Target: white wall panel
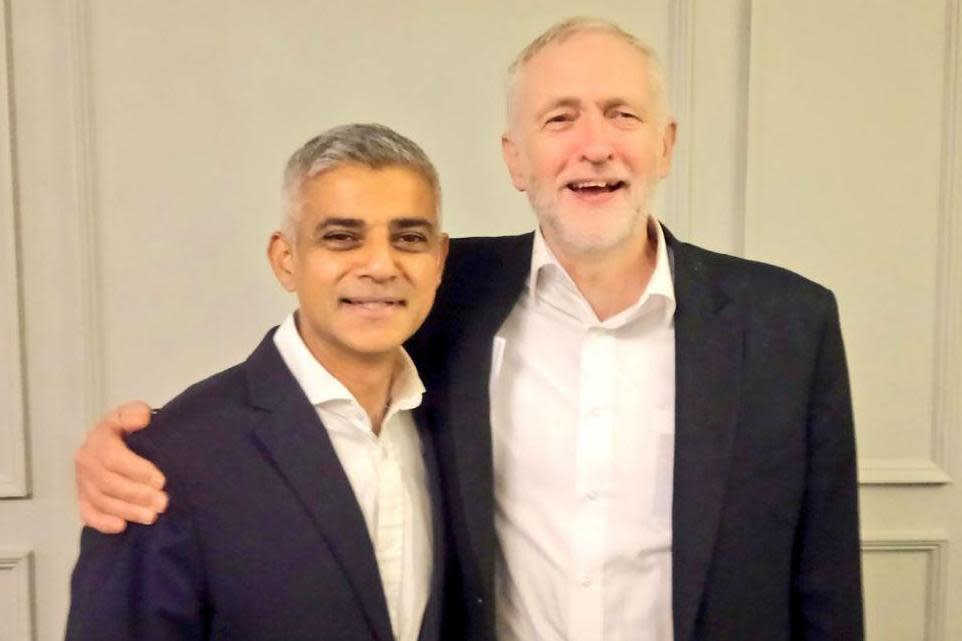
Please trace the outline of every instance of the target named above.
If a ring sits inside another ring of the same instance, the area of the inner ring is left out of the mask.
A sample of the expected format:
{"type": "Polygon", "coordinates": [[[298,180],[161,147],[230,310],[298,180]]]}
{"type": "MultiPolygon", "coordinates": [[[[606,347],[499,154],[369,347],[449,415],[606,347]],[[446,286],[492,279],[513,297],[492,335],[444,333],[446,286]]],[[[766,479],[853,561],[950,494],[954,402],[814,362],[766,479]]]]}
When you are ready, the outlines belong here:
{"type": "Polygon", "coordinates": [[[71,0],[66,7],[69,36],[70,57],[67,69],[69,75],[71,96],[70,129],[73,145],[73,183],[76,200],[76,221],[78,232],[79,263],[78,267],[82,291],[80,309],[76,321],[84,338],[82,348],[84,368],[83,395],[89,417],[99,416],[104,406],[104,347],[102,257],[101,234],[97,195],[94,104],[92,94],[90,3],[86,0],[71,0]]]}
{"type": "Polygon", "coordinates": [[[693,71],[695,35],[694,14],[695,0],[673,0],[668,3],[669,11],[668,36],[664,64],[669,86],[669,98],[673,115],[678,123],[674,160],[670,174],[663,187],[664,195],[659,202],[653,203],[654,213],[680,237],[688,240],[692,226],[691,197],[691,122],[694,75],[693,71]]]}
{"type": "Polygon", "coordinates": [[[956,99],[959,81],[957,67],[958,9],[956,1],[882,2],[839,2],[819,0],[802,4],[760,0],[752,4],[749,94],[749,129],[744,245],[747,256],[791,267],[832,288],[839,297],[851,369],[863,483],[936,483],[948,481],[946,437],[952,423],[958,419],[956,367],[962,356],[959,350],[957,313],[962,290],[958,277],[960,215],[953,188],[959,132],[956,99]]]}
{"type": "Polygon", "coordinates": [[[866,641],[942,641],[945,637],[944,625],[946,612],[947,538],[943,532],[872,532],[863,537],[863,570],[865,594],[866,641]]]}
{"type": "Polygon", "coordinates": [[[739,255],[744,254],[745,160],[747,116],[750,0],[716,0],[712,2],[692,2],[690,21],[692,25],[691,82],[688,104],[690,111],[687,118],[679,118],[680,132],[689,131],[687,160],[690,166],[690,183],[687,233],[679,229],[683,238],[709,249],[739,255]]]}
{"type": "MultiPolygon", "coordinates": [[[[168,2],[138,3],[109,0],[89,3],[88,70],[91,200],[100,264],[93,273],[101,305],[104,396],[108,403],[141,395],[160,404],[190,382],[242,359],[270,325],[277,323],[292,304],[275,283],[264,259],[265,240],[277,221],[279,172],[288,154],[310,136],[330,126],[348,121],[382,121],[420,142],[440,167],[446,224],[454,235],[515,233],[533,228],[534,222],[524,197],[514,192],[501,161],[499,140],[503,127],[503,79],[506,66],[523,45],[554,21],[587,11],[580,1],[545,4],[418,2],[394,4],[366,0],[342,6],[305,3],[168,2]]],[[[617,1],[591,11],[618,21],[666,53],[673,19],[686,3],[617,1]]]]}
{"type": "MultiPolygon", "coordinates": [[[[2,412],[30,410],[32,498],[0,502],[0,541],[19,542],[36,550],[34,586],[29,554],[0,552],[0,641],[30,639],[30,595],[35,590],[33,633],[42,641],[62,638],[68,576],[77,539],[69,456],[88,420],[112,402],[141,395],[160,403],[191,381],[243,356],[266,326],[278,320],[291,302],[277,293],[262,255],[266,235],[275,222],[280,166],[292,148],[320,129],[347,120],[381,120],[420,141],[442,170],[448,228],[455,235],[513,233],[533,226],[525,199],[512,191],[499,156],[502,69],[522,44],[558,18],[587,12],[614,19],[651,42],[663,54],[681,130],[675,169],[655,208],[680,236],[708,246],[792,266],[832,287],[839,295],[855,388],[863,482],[942,482],[959,458],[962,387],[962,223],[959,218],[959,3],[955,0],[817,0],[795,4],[776,0],[620,0],[591,5],[578,0],[543,3],[360,0],[354,3],[80,0],[6,2],[5,27],[0,32],[0,239],[0,350],[15,349],[18,357],[0,363],[0,456],[8,437],[22,439],[23,416],[7,422],[2,412]],[[17,132],[13,128],[10,92],[16,93],[17,132]]],[[[864,540],[869,641],[962,639],[959,613],[959,557],[947,554],[947,535],[890,532],[891,528],[931,527],[959,533],[958,485],[863,488],[863,522],[882,531],[864,540]]]]}
{"type": "Polygon", "coordinates": [[[30,551],[0,548],[0,638],[4,641],[34,641],[31,608],[32,596],[32,557],[30,551]]]}
{"type": "Polygon", "coordinates": [[[28,492],[25,458],[25,437],[21,327],[21,298],[19,294],[19,270],[14,159],[14,121],[12,107],[13,103],[9,52],[6,2],[0,0],[0,497],[22,497],[28,492]]]}

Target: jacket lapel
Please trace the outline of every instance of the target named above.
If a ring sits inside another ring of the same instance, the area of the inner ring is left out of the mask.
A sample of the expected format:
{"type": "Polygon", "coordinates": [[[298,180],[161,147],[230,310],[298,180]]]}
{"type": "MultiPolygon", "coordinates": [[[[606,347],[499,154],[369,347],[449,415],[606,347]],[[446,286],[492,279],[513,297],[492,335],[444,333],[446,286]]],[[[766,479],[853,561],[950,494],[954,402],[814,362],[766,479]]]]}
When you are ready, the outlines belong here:
{"type": "Polygon", "coordinates": [[[253,431],[253,436],[311,517],[316,527],[335,557],[362,607],[375,637],[381,641],[392,641],[393,637],[375,555],[362,513],[325,428],[311,405],[282,360],[273,343],[272,330],[245,364],[252,404],[265,411],[264,419],[253,431]]]}
{"type": "Polygon", "coordinates": [[[676,641],[688,641],[691,637],[713,553],[724,497],[736,419],[743,348],[743,324],[736,305],[708,279],[697,249],[679,243],[666,232],[675,263],[674,282],[677,306],[675,316],[676,354],[676,428],[672,524],[673,538],[673,609],[676,641]]]}
{"type": "Polygon", "coordinates": [[[422,421],[417,426],[421,441],[427,483],[431,504],[431,526],[433,541],[432,551],[433,561],[429,597],[426,605],[418,641],[434,641],[439,638],[441,609],[443,602],[443,579],[446,568],[445,517],[438,470],[437,456],[433,441],[433,437],[429,430],[424,428],[422,421]]]}
{"type": "MultiPolygon", "coordinates": [[[[487,599],[493,599],[493,579],[495,544],[492,454],[489,384],[493,339],[521,293],[529,271],[533,233],[501,240],[492,246],[492,251],[479,252],[473,256],[478,263],[462,270],[470,275],[471,288],[457,287],[466,297],[454,304],[463,309],[461,316],[465,323],[452,328],[458,334],[448,341],[447,374],[448,393],[444,401],[441,437],[452,439],[453,465],[446,466],[445,483],[456,482],[456,504],[462,512],[464,529],[454,535],[469,540],[473,567],[463,569],[475,573],[487,599]],[[477,273],[483,273],[485,278],[478,278],[477,273]]],[[[493,614],[493,606],[486,611],[493,614]]]]}

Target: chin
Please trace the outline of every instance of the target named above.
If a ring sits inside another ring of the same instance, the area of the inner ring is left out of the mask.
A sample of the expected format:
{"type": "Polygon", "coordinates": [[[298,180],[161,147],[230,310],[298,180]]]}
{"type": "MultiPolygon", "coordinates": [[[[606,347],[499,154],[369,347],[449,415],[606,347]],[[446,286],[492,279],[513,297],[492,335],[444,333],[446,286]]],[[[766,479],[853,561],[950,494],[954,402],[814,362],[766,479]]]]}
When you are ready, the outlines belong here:
{"type": "Polygon", "coordinates": [[[344,343],[358,354],[369,357],[375,357],[390,353],[401,347],[408,336],[408,332],[387,332],[382,331],[375,333],[357,333],[344,343]]]}
{"type": "Polygon", "coordinates": [[[394,342],[386,344],[359,343],[347,345],[348,347],[355,355],[359,360],[369,362],[374,360],[383,358],[389,355],[393,355],[400,346],[400,344],[394,342]]]}
{"type": "Polygon", "coordinates": [[[638,221],[620,215],[618,220],[594,221],[590,222],[603,222],[603,224],[592,224],[586,221],[581,221],[577,224],[567,221],[556,220],[548,225],[553,231],[555,236],[568,251],[578,253],[595,253],[607,251],[620,246],[633,237],[638,226],[638,221]]]}

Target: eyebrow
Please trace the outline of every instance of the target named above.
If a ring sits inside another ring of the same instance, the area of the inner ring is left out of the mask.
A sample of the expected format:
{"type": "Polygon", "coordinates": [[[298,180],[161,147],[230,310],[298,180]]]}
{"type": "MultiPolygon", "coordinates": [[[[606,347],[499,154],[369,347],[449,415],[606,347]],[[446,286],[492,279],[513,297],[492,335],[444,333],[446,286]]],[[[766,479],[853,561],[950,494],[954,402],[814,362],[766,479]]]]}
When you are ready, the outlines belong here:
{"type": "MultiPolygon", "coordinates": [[[[345,228],[355,230],[362,230],[367,226],[365,221],[359,218],[343,217],[328,217],[318,223],[312,232],[315,236],[330,228],[345,228]]],[[[426,228],[432,231],[436,228],[436,224],[429,219],[420,217],[401,217],[389,221],[389,227],[393,230],[400,230],[418,228],[426,228]]]]}
{"type": "Polygon", "coordinates": [[[404,217],[391,220],[389,224],[392,229],[427,228],[433,230],[436,226],[434,222],[426,218],[414,217],[404,217]]]}
{"type": "Polygon", "coordinates": [[[319,222],[315,227],[315,231],[319,231],[331,227],[345,227],[354,229],[363,228],[365,224],[363,220],[357,218],[341,217],[328,217],[319,222]]]}
{"type": "Polygon", "coordinates": [[[553,101],[540,110],[535,114],[538,119],[541,119],[554,109],[565,107],[575,109],[580,107],[580,100],[574,97],[562,97],[553,101]]]}

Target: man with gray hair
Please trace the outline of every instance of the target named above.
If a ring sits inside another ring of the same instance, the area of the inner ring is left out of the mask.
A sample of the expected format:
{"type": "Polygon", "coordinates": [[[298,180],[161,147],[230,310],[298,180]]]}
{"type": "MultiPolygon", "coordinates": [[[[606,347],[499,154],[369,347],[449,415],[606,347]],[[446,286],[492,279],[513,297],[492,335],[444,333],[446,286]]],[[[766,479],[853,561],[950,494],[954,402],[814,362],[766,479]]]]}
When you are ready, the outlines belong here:
{"type": "MultiPolygon", "coordinates": [[[[445,616],[453,639],[516,641],[860,641],[862,622],[854,436],[849,388],[836,304],[830,291],[784,269],[706,251],[675,239],[648,210],[652,192],[670,170],[675,134],[660,67],[650,49],[612,23],[576,18],[554,26],[527,47],[511,67],[502,151],[514,186],[526,193],[539,223],[535,232],[516,237],[455,240],[434,311],[409,345],[429,391],[418,416],[433,434],[443,482],[455,560],[445,616]]],[[[156,468],[125,453],[118,434],[144,426],[143,407],[129,406],[95,426],[76,459],[84,518],[106,529],[118,529],[117,517],[149,521],[163,504],[156,468]]]]}
{"type": "Polygon", "coordinates": [[[332,129],[308,142],[291,157],[284,176],[282,229],[271,236],[267,256],[280,285],[297,295],[299,308],[266,336],[247,361],[195,385],[160,410],[151,429],[130,438],[130,447],[164,467],[173,504],[153,527],[133,526],[117,537],[86,530],[73,579],[67,639],[79,641],[205,639],[439,641],[441,582],[445,554],[435,456],[429,439],[422,439],[411,415],[425,391],[413,363],[401,346],[425,320],[440,280],[448,242],[439,227],[440,191],[435,168],[415,143],[380,125],[350,125],[332,129]]]}

